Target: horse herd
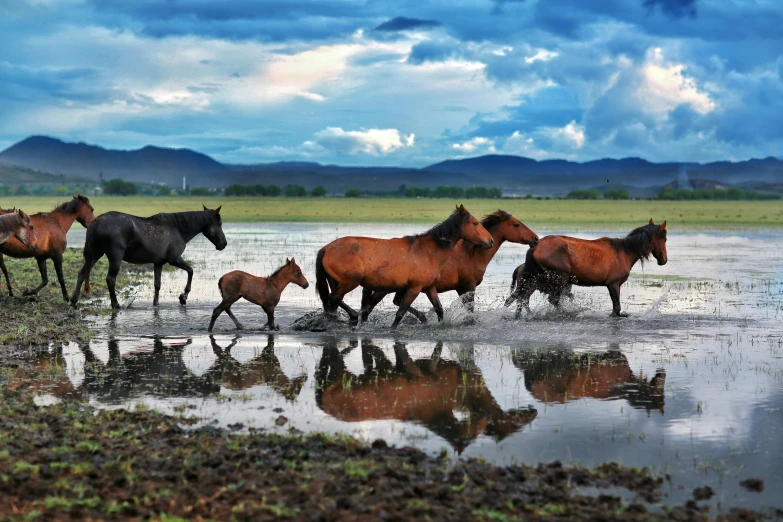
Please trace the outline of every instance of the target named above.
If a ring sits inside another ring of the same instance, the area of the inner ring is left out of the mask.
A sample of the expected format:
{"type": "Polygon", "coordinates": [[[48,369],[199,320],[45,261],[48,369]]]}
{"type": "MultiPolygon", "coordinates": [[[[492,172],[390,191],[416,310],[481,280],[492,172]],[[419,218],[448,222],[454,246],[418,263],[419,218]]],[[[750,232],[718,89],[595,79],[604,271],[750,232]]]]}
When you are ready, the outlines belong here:
{"type": "MultiPolygon", "coordinates": [[[[623,238],[582,239],[554,235],[541,238],[509,213],[499,210],[478,220],[460,204],[446,220],[421,234],[391,239],[349,236],[338,239],[321,248],[316,257],[316,290],[328,315],[342,308],[353,325],[365,320],[384,297],[393,292],[398,309],[391,327],[396,328],[408,311],[425,323],[426,316],[410,306],[420,293],[426,294],[440,321],[444,316],[438,293],[455,290],[473,310],[473,295],[495,253],[505,241],[530,245],[525,262],[515,270],[506,307],[517,301],[517,317],[528,304],[536,289],[548,295],[549,301],[556,306],[573,286],[607,286],[613,305],[612,316],[621,316],[620,290],[635,263],[654,257],[660,266],[667,263],[666,221],[657,226],[652,219],[623,238]],[[361,285],[362,289],[361,307],[358,312],[344,302],[344,296],[361,285]]],[[[95,218],[89,199],[80,195],[50,211],[29,216],[20,210],[0,210],[0,264],[11,296],[13,292],[3,256],[37,259],[42,281],[40,286],[24,293],[35,294],[48,284],[46,261],[52,258],[64,299],[69,300],[61,267],[67,232],[76,220],[87,228],[83,265],[70,301],[76,307],[82,291],[89,293],[89,275],[96,262],[105,255],[110,263],[106,280],[112,308],[119,308],[114,284],[122,262],[154,265],[154,305],[158,306],[162,268],[166,263],[188,272],[187,284],[178,301],[185,306],[191,288],[193,269],[181,258],[188,242],[201,233],[220,251],[228,245],[222,229],[221,207],[190,212],[164,213],[145,218],[112,211],[95,218]]],[[[306,289],[309,284],[293,257],[269,277],[259,277],[237,270],[220,277],[219,288],[222,300],[212,314],[209,331],[224,311],[240,329],[242,326],[230,310],[233,303],[242,298],[262,307],[267,316],[267,328],[275,330],[274,310],[285,287],[292,282],[306,289]]]]}

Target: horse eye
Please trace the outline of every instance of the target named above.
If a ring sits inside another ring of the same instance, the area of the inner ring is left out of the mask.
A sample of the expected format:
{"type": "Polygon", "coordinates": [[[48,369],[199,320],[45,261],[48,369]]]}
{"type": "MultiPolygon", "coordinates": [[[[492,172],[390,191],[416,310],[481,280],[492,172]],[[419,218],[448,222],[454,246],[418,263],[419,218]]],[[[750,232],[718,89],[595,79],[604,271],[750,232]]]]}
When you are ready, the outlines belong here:
{"type": "Polygon", "coordinates": [[[520,225],[519,223],[515,223],[513,226],[518,228],[520,225]]]}

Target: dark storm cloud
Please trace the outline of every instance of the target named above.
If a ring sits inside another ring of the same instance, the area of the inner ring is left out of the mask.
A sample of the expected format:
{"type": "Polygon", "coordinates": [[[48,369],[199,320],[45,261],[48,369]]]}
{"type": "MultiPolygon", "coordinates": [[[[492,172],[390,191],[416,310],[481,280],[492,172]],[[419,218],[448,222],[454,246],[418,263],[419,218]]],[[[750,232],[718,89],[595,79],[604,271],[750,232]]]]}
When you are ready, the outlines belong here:
{"type": "Polygon", "coordinates": [[[684,18],[682,17],[696,18],[697,14],[697,0],[643,0],[642,4],[646,8],[651,11],[657,7],[666,15],[671,18],[684,18]]]}
{"type": "Polygon", "coordinates": [[[373,29],[376,31],[389,31],[393,32],[425,27],[436,27],[441,25],[441,23],[435,20],[430,20],[402,17],[403,16],[398,16],[380,24],[373,29]]]}

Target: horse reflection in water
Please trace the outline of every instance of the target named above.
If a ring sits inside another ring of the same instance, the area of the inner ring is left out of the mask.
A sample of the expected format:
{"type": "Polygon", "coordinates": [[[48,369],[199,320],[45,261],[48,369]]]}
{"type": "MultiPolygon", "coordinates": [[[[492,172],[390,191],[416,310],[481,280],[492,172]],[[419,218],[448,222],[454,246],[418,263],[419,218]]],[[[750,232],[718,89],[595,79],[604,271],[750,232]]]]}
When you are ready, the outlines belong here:
{"type": "Polygon", "coordinates": [[[548,403],[563,403],[584,398],[592,398],[605,400],[624,399],[634,408],[645,409],[648,414],[654,409],[664,414],[664,387],[666,376],[664,368],[658,369],[651,379],[634,375],[625,356],[620,350],[618,344],[613,343],[607,352],[578,354],[570,350],[559,347],[543,351],[524,349],[515,350],[513,354],[514,365],[524,373],[525,387],[537,400],[548,403]]]}
{"type": "Polygon", "coordinates": [[[316,370],[316,404],[325,412],[343,422],[359,422],[371,420],[395,420],[419,423],[446,440],[460,453],[474,440],[483,433],[499,441],[533,421],[538,413],[533,408],[504,411],[493,398],[480,372],[453,361],[441,359],[442,343],[436,345],[430,358],[414,360],[410,357],[404,344],[398,342],[394,344],[395,363],[391,362],[380,348],[365,339],[361,345],[364,374],[358,375],[350,374],[345,365],[343,356],[357,345],[340,352],[335,340],[324,344],[323,355],[316,370]]]}
{"type": "Polygon", "coordinates": [[[192,343],[192,339],[176,340],[161,338],[152,338],[152,351],[137,352],[121,355],[119,340],[111,339],[108,343],[109,359],[105,365],[97,357],[88,343],[78,345],[85,356],[84,381],[78,386],[74,386],[68,378],[61,348],[40,357],[36,365],[43,371],[37,372],[46,380],[35,384],[34,388],[61,398],[71,396],[88,397],[111,404],[118,404],[142,396],[149,396],[165,398],[206,397],[220,393],[222,389],[239,390],[265,384],[290,401],[295,400],[307,379],[306,374],[289,379],[282,370],[274,351],[274,336],[270,335],[266,345],[259,355],[244,363],[238,362],[230,353],[231,348],[236,345],[239,337],[235,337],[224,349],[210,336],[210,340],[217,359],[203,375],[196,375],[187,366],[183,358],[183,350],[192,343]]]}

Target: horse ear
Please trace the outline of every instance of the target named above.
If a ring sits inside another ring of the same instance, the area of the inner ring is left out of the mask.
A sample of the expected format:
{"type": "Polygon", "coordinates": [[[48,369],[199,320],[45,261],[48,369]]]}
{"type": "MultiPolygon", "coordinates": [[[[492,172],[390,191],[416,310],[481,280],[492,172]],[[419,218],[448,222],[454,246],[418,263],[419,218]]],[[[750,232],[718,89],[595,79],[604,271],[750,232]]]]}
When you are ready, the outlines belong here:
{"type": "Polygon", "coordinates": [[[292,257],[289,262],[289,263],[293,265],[294,263],[295,265],[295,259],[296,258],[292,257]]]}
{"type": "Polygon", "coordinates": [[[290,264],[290,261],[292,261],[288,258],[286,258],[286,264],[290,264]]]}
{"type": "Polygon", "coordinates": [[[660,231],[665,231],[666,227],[666,219],[660,226],[660,231]]]}
{"type": "Polygon", "coordinates": [[[652,218],[651,217],[648,224],[650,225],[653,225],[654,223],[652,218]]]}
{"type": "Polygon", "coordinates": [[[222,205],[220,206],[216,209],[215,210],[216,214],[219,214],[221,210],[222,206],[222,205]]]}
{"type": "Polygon", "coordinates": [[[208,210],[208,208],[202,203],[203,210],[208,210]]]}
{"type": "Polygon", "coordinates": [[[465,209],[464,205],[460,204],[458,208],[459,208],[461,214],[463,215],[467,213],[466,209],[465,209]]]}

